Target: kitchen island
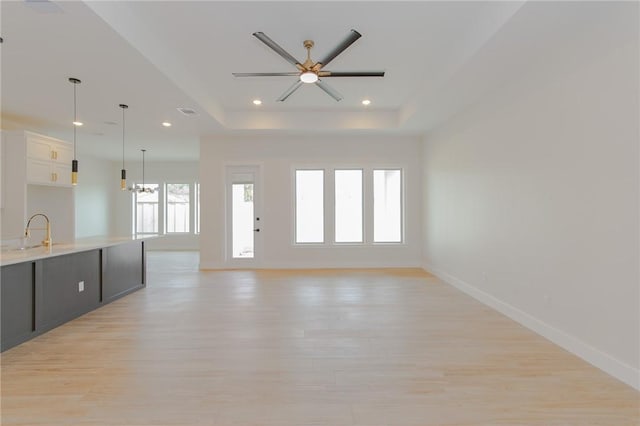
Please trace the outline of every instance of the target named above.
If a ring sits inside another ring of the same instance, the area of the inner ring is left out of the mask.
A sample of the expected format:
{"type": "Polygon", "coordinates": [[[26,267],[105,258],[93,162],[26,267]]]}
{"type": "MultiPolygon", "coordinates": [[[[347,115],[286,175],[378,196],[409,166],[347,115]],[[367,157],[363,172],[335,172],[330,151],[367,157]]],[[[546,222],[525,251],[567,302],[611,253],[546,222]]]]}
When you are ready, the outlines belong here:
{"type": "Polygon", "coordinates": [[[6,250],[0,253],[1,276],[0,285],[0,350],[3,351],[46,332],[64,323],[144,287],[146,270],[145,253],[145,239],[151,237],[94,237],[46,247],[6,250]]]}

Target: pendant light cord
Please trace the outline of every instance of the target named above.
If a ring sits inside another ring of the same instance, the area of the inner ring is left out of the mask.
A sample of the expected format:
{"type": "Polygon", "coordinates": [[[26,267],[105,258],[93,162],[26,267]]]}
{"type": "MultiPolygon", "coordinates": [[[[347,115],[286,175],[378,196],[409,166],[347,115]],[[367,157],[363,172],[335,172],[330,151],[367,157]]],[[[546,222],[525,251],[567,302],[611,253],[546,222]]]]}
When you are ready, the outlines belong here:
{"type": "Polygon", "coordinates": [[[142,157],[143,155],[142,162],[142,188],[144,192],[145,186],[145,149],[142,149],[142,157]]]}
{"type": "Polygon", "coordinates": [[[76,139],[77,125],[75,124],[77,121],[77,106],[76,93],[76,89],[77,83],[73,82],[74,92],[74,127],[73,125],[74,133],[73,135],[74,139],[74,160],[76,160],[76,139]]]}
{"type": "Polygon", "coordinates": [[[124,191],[126,188],[126,180],[125,159],[125,141],[126,117],[125,111],[129,106],[125,104],[119,104],[119,106],[122,110],[122,165],[120,185],[120,189],[124,191]]]}
{"type": "Polygon", "coordinates": [[[125,109],[121,104],[123,117],[122,120],[122,148],[122,168],[124,171],[125,167],[125,109]]]}

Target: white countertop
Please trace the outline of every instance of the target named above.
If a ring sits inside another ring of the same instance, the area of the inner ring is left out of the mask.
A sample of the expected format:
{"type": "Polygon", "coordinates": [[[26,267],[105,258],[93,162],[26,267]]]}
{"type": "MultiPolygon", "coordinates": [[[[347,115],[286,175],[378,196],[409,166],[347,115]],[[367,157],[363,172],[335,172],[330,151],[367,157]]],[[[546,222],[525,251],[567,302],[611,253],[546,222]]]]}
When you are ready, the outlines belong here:
{"type": "Polygon", "coordinates": [[[14,248],[0,251],[0,266],[3,266],[26,262],[62,255],[102,248],[134,241],[139,241],[159,237],[159,235],[147,235],[143,236],[113,237],[94,237],[79,239],[69,242],[64,242],[56,243],[54,240],[54,244],[51,248],[43,247],[37,247],[21,250],[14,248]]]}

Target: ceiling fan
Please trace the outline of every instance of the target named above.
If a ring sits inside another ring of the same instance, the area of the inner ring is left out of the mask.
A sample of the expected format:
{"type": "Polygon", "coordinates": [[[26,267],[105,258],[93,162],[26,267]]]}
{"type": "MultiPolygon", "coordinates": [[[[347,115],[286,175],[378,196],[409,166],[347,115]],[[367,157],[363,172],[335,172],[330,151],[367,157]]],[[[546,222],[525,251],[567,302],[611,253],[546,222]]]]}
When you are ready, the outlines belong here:
{"type": "Polygon", "coordinates": [[[248,77],[295,76],[300,78],[280,96],[276,101],[283,102],[292,94],[304,83],[311,84],[313,83],[337,101],[339,101],[344,98],[339,93],[320,78],[331,77],[384,77],[385,71],[332,72],[324,69],[332,60],[345,50],[358,39],[362,35],[357,31],[352,29],[347,37],[321,60],[316,62],[312,61],[310,52],[315,43],[311,40],[306,40],[302,43],[307,50],[307,59],[302,63],[295,58],[270,38],[262,32],[256,32],[252,34],[286,60],[297,68],[298,72],[268,73],[231,73],[236,77],[248,77]]]}

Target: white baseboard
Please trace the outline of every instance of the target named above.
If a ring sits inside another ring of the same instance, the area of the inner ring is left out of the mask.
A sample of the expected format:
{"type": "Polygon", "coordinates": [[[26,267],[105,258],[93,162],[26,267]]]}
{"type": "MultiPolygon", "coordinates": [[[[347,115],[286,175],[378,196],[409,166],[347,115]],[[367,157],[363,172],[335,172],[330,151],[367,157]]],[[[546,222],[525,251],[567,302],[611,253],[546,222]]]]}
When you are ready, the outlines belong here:
{"type": "Polygon", "coordinates": [[[365,262],[361,261],[355,262],[351,261],[343,262],[334,261],[330,262],[322,261],[324,262],[273,262],[258,264],[248,267],[244,267],[239,263],[201,262],[199,268],[203,270],[245,269],[343,269],[382,268],[412,268],[423,269],[419,262],[392,261],[382,264],[379,262],[365,262]]]}
{"type": "Polygon", "coordinates": [[[586,361],[610,375],[636,389],[640,391],[640,370],[633,367],[603,352],[519,309],[451,275],[428,264],[424,264],[423,269],[474,298],[484,304],[494,309],[586,361]]]}

